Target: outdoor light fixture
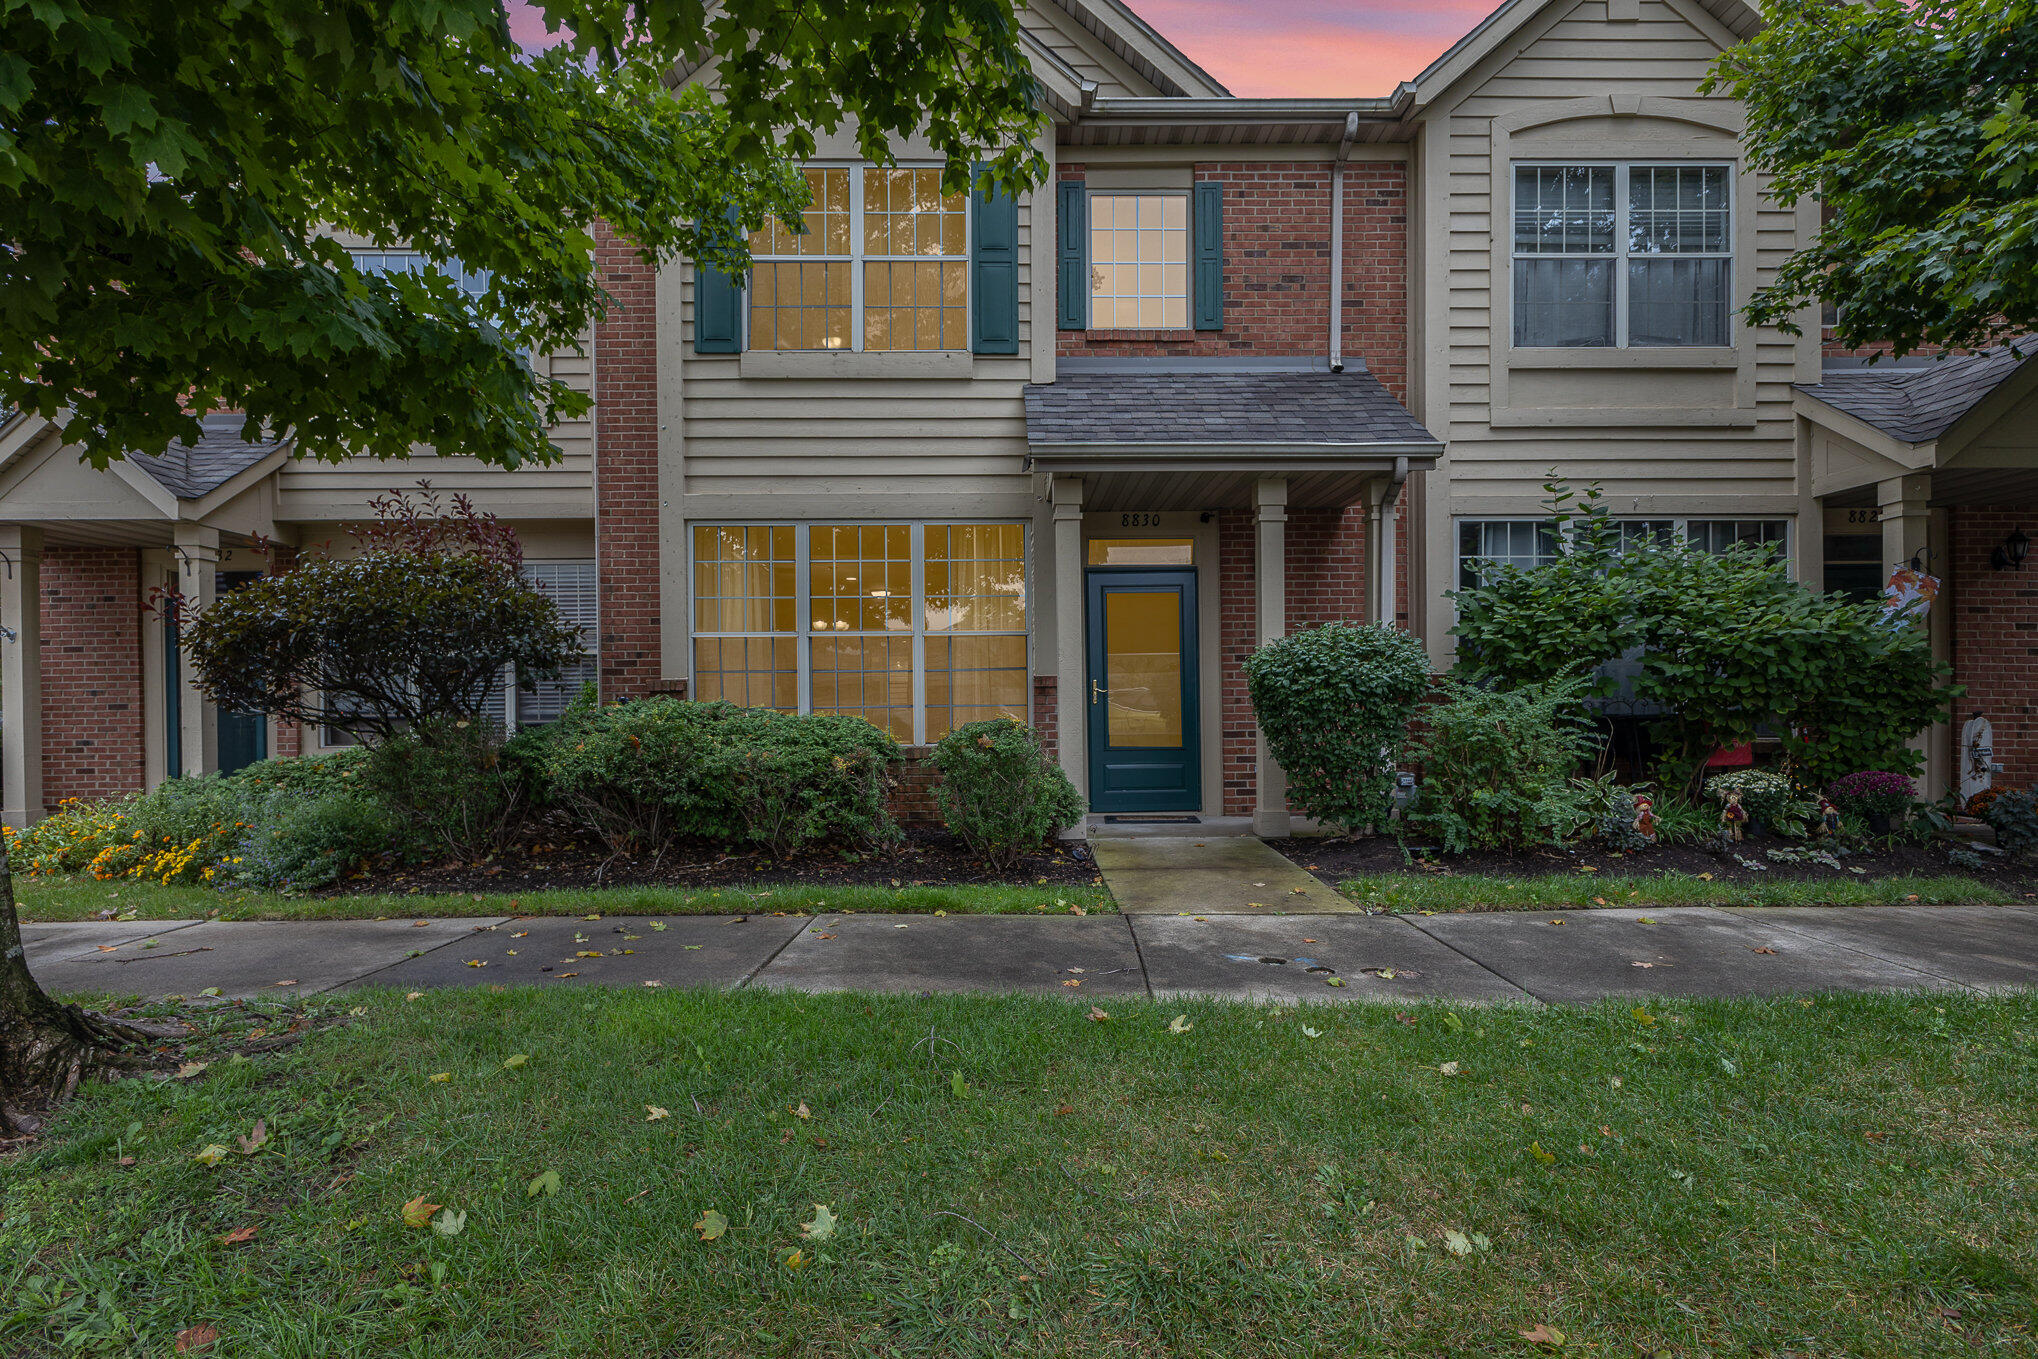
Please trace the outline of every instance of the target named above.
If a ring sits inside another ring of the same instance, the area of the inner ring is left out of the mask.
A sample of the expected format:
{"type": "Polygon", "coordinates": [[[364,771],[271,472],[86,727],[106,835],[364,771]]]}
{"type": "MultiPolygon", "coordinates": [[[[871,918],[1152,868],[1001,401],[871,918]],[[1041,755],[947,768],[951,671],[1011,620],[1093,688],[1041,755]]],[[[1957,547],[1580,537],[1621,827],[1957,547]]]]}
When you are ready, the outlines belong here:
{"type": "Polygon", "coordinates": [[[1991,555],[1991,565],[1994,570],[2023,569],[2030,550],[2031,539],[2020,527],[2010,533],[2001,544],[1994,548],[1991,555]]]}

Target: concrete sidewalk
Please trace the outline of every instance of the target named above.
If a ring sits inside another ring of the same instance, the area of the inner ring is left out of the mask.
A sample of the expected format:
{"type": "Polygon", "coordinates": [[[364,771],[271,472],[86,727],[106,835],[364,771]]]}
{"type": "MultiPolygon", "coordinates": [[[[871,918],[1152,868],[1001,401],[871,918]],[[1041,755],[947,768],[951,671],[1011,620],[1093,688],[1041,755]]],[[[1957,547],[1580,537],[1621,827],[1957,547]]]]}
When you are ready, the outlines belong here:
{"type": "Polygon", "coordinates": [[[25,925],[30,968],[52,992],[239,996],[318,993],[372,985],[406,989],[485,984],[586,985],[1053,994],[1076,1000],[1152,996],[1284,1001],[1448,999],[1461,1002],[1584,1003],[1607,996],[1736,996],[1844,990],[1992,990],[2038,986],[2038,909],[2023,907],[1674,908],[1412,916],[1262,914],[1063,916],[706,916],[297,922],[139,922],[25,925]]]}

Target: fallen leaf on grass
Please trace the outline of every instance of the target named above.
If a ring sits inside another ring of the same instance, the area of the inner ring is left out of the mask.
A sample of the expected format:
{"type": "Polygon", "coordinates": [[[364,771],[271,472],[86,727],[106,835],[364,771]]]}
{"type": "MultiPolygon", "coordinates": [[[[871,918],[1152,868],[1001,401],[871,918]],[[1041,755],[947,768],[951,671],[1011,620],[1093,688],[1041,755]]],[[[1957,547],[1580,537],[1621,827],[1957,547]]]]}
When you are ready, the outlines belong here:
{"type": "Polygon", "coordinates": [[[520,1067],[527,1063],[529,1059],[529,1054],[523,1053],[516,1053],[505,1059],[502,1065],[505,1069],[512,1069],[520,1067]]]}
{"type": "Polygon", "coordinates": [[[212,1143],[204,1146],[192,1157],[195,1161],[208,1166],[215,1165],[226,1158],[230,1150],[222,1144],[212,1143]]]}
{"type": "Polygon", "coordinates": [[[815,1241],[827,1240],[834,1235],[837,1229],[837,1217],[828,1206],[816,1203],[814,1220],[800,1224],[803,1238],[815,1241]]]}
{"type": "Polygon", "coordinates": [[[464,1229],[468,1217],[464,1210],[456,1211],[445,1207],[431,1221],[431,1226],[436,1234],[449,1237],[459,1235],[464,1229]]]}
{"type": "Polygon", "coordinates": [[[175,1352],[180,1354],[196,1352],[211,1347],[218,1339],[220,1334],[216,1327],[206,1324],[200,1324],[178,1331],[175,1336],[175,1352]]]}
{"type": "Polygon", "coordinates": [[[1167,1026],[1168,1031],[1177,1034],[1190,1031],[1194,1026],[1193,1022],[1187,1020],[1186,1015],[1176,1015],[1167,1026]]]}
{"type": "Polygon", "coordinates": [[[189,1079],[198,1075],[208,1068],[209,1062],[187,1062],[180,1065],[176,1074],[177,1079],[189,1079]]]}
{"type": "Polygon", "coordinates": [[[692,1228],[698,1232],[701,1241],[713,1241],[724,1235],[729,1228],[729,1220],[725,1215],[712,1208],[702,1210],[701,1218],[693,1224],[692,1228]]]}
{"type": "Polygon", "coordinates": [[[1530,1149],[1531,1153],[1538,1162],[1547,1165],[1554,1164],[1558,1157],[1542,1148],[1538,1140],[1531,1143],[1530,1149]]]}
{"type": "Polygon", "coordinates": [[[243,1155],[252,1155],[262,1147],[267,1140],[265,1120],[258,1119],[248,1135],[236,1137],[243,1155]]]}
{"type": "Polygon", "coordinates": [[[1305,1038],[1314,1039],[1321,1036],[1321,1031],[1305,1025],[1300,1028],[1305,1038]]]}
{"type": "Polygon", "coordinates": [[[1110,1020],[1110,1014],[1098,1007],[1092,1006],[1086,1017],[1093,1022],[1103,1022],[1110,1020]]]}
{"type": "Polygon", "coordinates": [[[218,1238],[222,1245],[236,1245],[245,1243],[255,1238],[259,1230],[258,1226],[245,1226],[234,1230],[223,1235],[218,1238]]]}
{"type": "Polygon", "coordinates": [[[1442,1232],[1442,1239],[1447,1249],[1452,1255],[1463,1256],[1471,1254],[1473,1250],[1472,1242],[1463,1232],[1453,1229],[1442,1232]]]}
{"type": "Polygon", "coordinates": [[[451,1079],[451,1072],[440,1072],[438,1073],[432,1073],[427,1079],[432,1083],[448,1083],[451,1079]]]}
{"type": "Polygon", "coordinates": [[[790,1111],[799,1119],[806,1120],[811,1118],[811,1112],[808,1105],[803,1101],[790,1111]]]}
{"type": "Polygon", "coordinates": [[[405,998],[406,1002],[412,1002],[422,997],[423,993],[418,991],[414,991],[406,994],[405,998]]]}
{"type": "Polygon", "coordinates": [[[646,1105],[647,1114],[646,1121],[660,1121],[669,1117],[669,1110],[663,1107],[652,1105],[646,1105]]]}
{"type": "Polygon", "coordinates": [[[1652,1027],[1657,1021],[1656,1017],[1648,1012],[1645,1007],[1637,1006],[1632,1009],[1631,1013],[1638,1023],[1645,1027],[1652,1027]]]}
{"type": "Polygon", "coordinates": [[[795,1248],[788,1251],[783,1258],[784,1266],[790,1270],[797,1270],[804,1267],[808,1263],[808,1259],[800,1249],[795,1248]]]}
{"type": "Polygon", "coordinates": [[[442,1205],[426,1202],[422,1194],[405,1203],[400,1210],[402,1219],[407,1226],[416,1227],[425,1227],[442,1205]]]}
{"type": "Polygon", "coordinates": [[[557,1170],[546,1170],[528,1182],[526,1190],[527,1197],[535,1197],[541,1194],[552,1196],[557,1194],[561,1183],[557,1170]]]}
{"type": "Polygon", "coordinates": [[[1564,1331],[1539,1323],[1535,1327],[1518,1332],[1523,1339],[1533,1344],[1555,1348],[1565,1346],[1567,1337],[1564,1331]]]}
{"type": "Polygon", "coordinates": [[[1460,1064],[1456,1061],[1450,1061],[1442,1064],[1437,1068],[1440,1073],[1447,1076],[1455,1076],[1460,1074],[1460,1064]]]}

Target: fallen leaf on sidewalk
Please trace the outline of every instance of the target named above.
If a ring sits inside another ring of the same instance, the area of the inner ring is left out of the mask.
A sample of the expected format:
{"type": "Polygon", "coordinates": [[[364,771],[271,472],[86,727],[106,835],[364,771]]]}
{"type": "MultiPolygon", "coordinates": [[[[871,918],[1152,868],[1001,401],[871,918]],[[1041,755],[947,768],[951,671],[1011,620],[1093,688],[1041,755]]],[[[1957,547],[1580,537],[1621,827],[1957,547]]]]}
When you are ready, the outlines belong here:
{"type": "Polygon", "coordinates": [[[271,983],[275,987],[283,987],[294,986],[298,984],[297,979],[288,979],[271,983]]]}
{"type": "Polygon", "coordinates": [[[1764,955],[1774,955],[1778,952],[1775,949],[1767,947],[1752,947],[1751,952],[1764,955]]]}

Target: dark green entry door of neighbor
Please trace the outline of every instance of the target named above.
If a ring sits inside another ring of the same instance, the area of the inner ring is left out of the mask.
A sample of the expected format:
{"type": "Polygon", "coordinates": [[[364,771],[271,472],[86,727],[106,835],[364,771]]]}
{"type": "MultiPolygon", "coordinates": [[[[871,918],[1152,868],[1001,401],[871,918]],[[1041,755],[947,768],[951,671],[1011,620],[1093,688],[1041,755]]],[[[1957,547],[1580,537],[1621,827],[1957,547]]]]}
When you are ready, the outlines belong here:
{"type": "MultiPolygon", "coordinates": [[[[217,714],[217,746],[218,768],[222,774],[232,773],[268,757],[268,719],[260,714],[221,710],[217,714]]],[[[220,573],[217,589],[224,593],[260,578],[261,572],[220,573]]]]}
{"type": "Polygon", "coordinates": [[[1168,570],[1093,569],[1087,574],[1089,759],[1092,809],[1104,813],[1196,811],[1201,807],[1195,580],[1194,569],[1168,570]]]}

